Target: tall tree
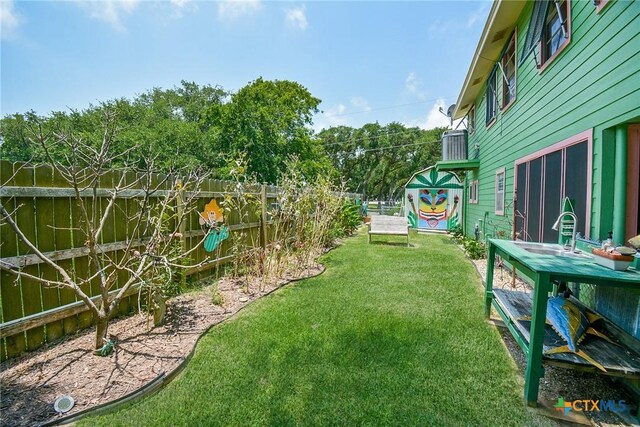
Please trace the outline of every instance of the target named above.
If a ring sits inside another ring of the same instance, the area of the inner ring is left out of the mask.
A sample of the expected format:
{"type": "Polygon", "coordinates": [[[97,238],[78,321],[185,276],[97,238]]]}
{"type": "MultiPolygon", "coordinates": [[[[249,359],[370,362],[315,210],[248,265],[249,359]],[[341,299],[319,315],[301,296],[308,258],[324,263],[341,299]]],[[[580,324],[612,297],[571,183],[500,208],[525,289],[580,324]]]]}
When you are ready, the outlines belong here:
{"type": "MultiPolygon", "coordinates": [[[[31,134],[27,131],[34,126],[42,127],[45,133],[61,128],[72,130],[75,135],[89,142],[99,140],[100,122],[107,111],[114,112],[114,128],[118,130],[117,137],[112,146],[123,151],[136,146],[135,151],[131,151],[131,157],[145,158],[149,155],[155,156],[157,168],[167,169],[173,166],[206,166],[213,168],[224,163],[217,146],[226,104],[228,100],[228,93],[218,87],[203,86],[183,81],[180,87],[167,90],[155,88],[138,96],[132,100],[118,99],[90,106],[83,110],[64,112],[54,112],[45,117],[39,117],[32,112],[4,117],[0,122],[0,157],[14,161],[33,160],[37,162],[45,161],[44,154],[38,144],[30,144],[25,135],[31,134]]],[[[53,153],[55,159],[61,161],[70,154],[67,146],[62,146],[53,153]]]]}
{"type": "Polygon", "coordinates": [[[261,182],[275,183],[290,156],[297,156],[312,175],[327,169],[330,163],[322,161],[323,151],[311,137],[312,115],[318,111],[319,99],[312,96],[306,88],[296,82],[277,80],[270,81],[259,78],[233,94],[225,116],[223,132],[221,136],[223,149],[230,153],[246,152],[248,161],[249,172],[254,173],[261,182]]]}
{"type": "Polygon", "coordinates": [[[441,134],[447,128],[437,128],[426,131],[416,127],[409,128],[399,123],[391,123],[385,126],[375,123],[369,123],[358,129],[342,126],[324,129],[316,136],[324,147],[327,154],[350,191],[362,192],[366,195],[373,196],[383,199],[396,196],[401,187],[414,172],[434,164],[440,159],[441,153],[440,142],[441,134]]]}
{"type": "MultiPolygon", "coordinates": [[[[153,287],[160,277],[173,269],[190,268],[185,264],[198,245],[185,252],[177,241],[181,225],[197,208],[197,191],[181,191],[185,188],[199,190],[206,174],[172,171],[163,177],[155,175],[154,157],[145,157],[143,170],[126,161],[137,147],[133,146],[123,151],[112,144],[117,140],[118,130],[114,113],[107,109],[94,136],[89,136],[80,129],[65,127],[45,130],[45,126],[34,119],[26,134],[30,142],[40,147],[46,162],[73,192],[72,202],[79,214],[71,233],[80,235],[87,253],[87,269],[84,274],[56,263],[51,254],[40,250],[18,223],[17,216],[22,206],[0,201],[0,226],[9,226],[23,245],[40,260],[41,264],[56,271],[55,279],[42,277],[24,270],[22,265],[0,260],[0,269],[15,275],[17,279],[25,279],[29,286],[56,287],[73,291],[78,299],[92,312],[96,322],[95,349],[101,348],[107,341],[107,328],[112,317],[116,314],[119,304],[132,288],[139,286],[153,287]],[[105,251],[99,245],[114,219],[128,223],[132,236],[145,236],[142,242],[129,238],[119,257],[105,251]],[[130,213],[118,208],[117,199],[128,190],[138,191],[139,195],[131,202],[135,209],[130,213]],[[98,286],[100,300],[96,301],[88,290],[94,285],[98,286]],[[60,161],[53,156],[55,152],[62,153],[60,161]],[[119,280],[121,286],[112,290],[119,280]],[[165,195],[157,195],[160,189],[165,195]],[[107,191],[106,196],[99,191],[107,191]]],[[[43,225],[51,226],[52,215],[43,215],[43,225]]],[[[0,188],[10,184],[13,176],[4,182],[0,182],[0,188]]],[[[190,267],[200,267],[201,263],[190,267]]]]}

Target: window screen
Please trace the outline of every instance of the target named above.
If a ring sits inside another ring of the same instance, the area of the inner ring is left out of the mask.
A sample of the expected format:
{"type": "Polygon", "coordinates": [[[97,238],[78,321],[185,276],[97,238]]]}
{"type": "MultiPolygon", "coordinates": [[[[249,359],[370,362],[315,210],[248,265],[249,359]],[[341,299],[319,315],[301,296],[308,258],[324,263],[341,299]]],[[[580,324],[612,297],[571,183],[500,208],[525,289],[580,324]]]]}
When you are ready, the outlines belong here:
{"type": "Polygon", "coordinates": [[[507,48],[503,55],[502,62],[503,73],[502,80],[502,107],[505,108],[509,103],[515,99],[516,93],[516,44],[515,33],[511,38],[511,39],[507,48]]]}
{"type": "Polygon", "coordinates": [[[528,240],[525,232],[525,220],[524,216],[526,213],[527,185],[527,164],[524,163],[517,166],[517,180],[516,184],[517,192],[517,197],[515,207],[516,211],[515,215],[516,219],[515,220],[516,232],[520,240],[528,240]]]}
{"type": "Polygon", "coordinates": [[[557,5],[553,1],[549,3],[547,17],[545,27],[542,35],[543,57],[545,61],[549,59],[557,51],[567,38],[567,18],[568,10],[566,1],[559,1],[557,5]]]}
{"type": "Polygon", "coordinates": [[[496,173],[495,194],[495,214],[504,214],[504,205],[505,183],[505,174],[504,170],[503,170],[496,173]]]}
{"type": "Polygon", "coordinates": [[[517,195],[516,232],[521,233],[521,240],[542,241],[548,243],[558,243],[558,232],[551,229],[561,210],[563,197],[569,197],[573,204],[574,211],[578,219],[578,225],[576,231],[584,236],[588,235],[586,228],[588,193],[590,183],[588,169],[588,142],[584,141],[567,147],[521,164],[517,165],[517,178],[516,185],[517,195]],[[521,213],[525,218],[520,218],[521,213]]]}
{"type": "Polygon", "coordinates": [[[578,219],[578,224],[577,231],[585,236],[585,227],[587,215],[586,208],[587,195],[588,161],[588,152],[587,141],[571,146],[566,149],[565,195],[571,199],[574,204],[574,210],[578,219]]]}
{"type": "Polygon", "coordinates": [[[541,184],[542,180],[542,159],[538,158],[529,162],[529,185],[527,209],[527,232],[531,240],[538,242],[540,241],[540,233],[539,233],[541,213],[541,198],[542,188],[541,184]]]}
{"type": "Polygon", "coordinates": [[[545,166],[544,181],[544,200],[543,204],[544,208],[542,227],[542,241],[546,243],[558,243],[558,231],[552,230],[552,226],[559,215],[561,209],[562,157],[562,151],[557,151],[544,157],[545,166]]]}

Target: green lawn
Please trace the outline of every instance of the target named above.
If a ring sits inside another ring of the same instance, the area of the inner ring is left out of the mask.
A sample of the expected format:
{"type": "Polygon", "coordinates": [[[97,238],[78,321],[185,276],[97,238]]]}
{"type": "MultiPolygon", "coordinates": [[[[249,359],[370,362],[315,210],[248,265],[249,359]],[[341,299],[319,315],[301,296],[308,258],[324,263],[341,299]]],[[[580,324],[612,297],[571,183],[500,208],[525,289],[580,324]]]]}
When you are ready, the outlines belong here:
{"type": "Polygon", "coordinates": [[[398,245],[366,244],[366,235],[361,234],[326,255],[322,260],[328,269],[321,276],[291,285],[254,303],[230,321],[215,328],[202,340],[193,359],[181,376],[155,395],[110,415],[82,420],[81,425],[146,425],[169,426],[242,425],[449,425],[502,426],[545,425],[547,421],[525,407],[516,368],[507,353],[496,330],[483,320],[481,289],[474,268],[446,236],[412,236],[412,248],[403,247],[403,238],[393,239],[398,245]]]}

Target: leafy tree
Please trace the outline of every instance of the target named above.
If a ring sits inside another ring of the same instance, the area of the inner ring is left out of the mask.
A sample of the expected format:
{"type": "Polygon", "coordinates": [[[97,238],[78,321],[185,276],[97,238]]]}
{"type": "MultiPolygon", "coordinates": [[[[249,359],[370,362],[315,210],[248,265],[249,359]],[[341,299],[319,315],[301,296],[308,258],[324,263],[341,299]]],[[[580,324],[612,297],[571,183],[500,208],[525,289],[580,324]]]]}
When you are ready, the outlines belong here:
{"type": "Polygon", "coordinates": [[[415,127],[409,128],[399,123],[391,123],[386,126],[371,122],[358,129],[342,126],[325,129],[318,134],[317,139],[322,143],[338,174],[345,182],[348,190],[376,196],[380,199],[393,198],[409,177],[416,171],[434,164],[440,159],[441,148],[440,143],[441,134],[447,128],[438,128],[426,131],[415,127]]]}
{"type": "Polygon", "coordinates": [[[276,80],[269,81],[258,78],[233,95],[227,109],[221,138],[223,151],[235,155],[241,152],[246,152],[248,161],[249,172],[255,174],[260,182],[275,183],[281,171],[285,170],[286,161],[292,156],[296,156],[306,169],[313,175],[328,170],[330,163],[322,160],[323,150],[312,138],[312,131],[309,126],[312,122],[312,115],[318,111],[319,99],[312,96],[306,88],[296,82],[276,80]]]}
{"type": "MultiPolygon", "coordinates": [[[[12,202],[0,201],[0,226],[9,226],[19,239],[42,263],[56,272],[55,279],[43,277],[23,269],[19,263],[0,262],[0,269],[26,280],[29,286],[56,287],[72,291],[94,316],[96,323],[95,349],[99,349],[108,342],[107,333],[109,322],[116,313],[119,304],[132,288],[143,285],[155,293],[164,283],[158,283],[160,277],[171,277],[173,270],[199,267],[204,261],[191,266],[185,265],[190,255],[197,249],[197,245],[185,251],[178,242],[180,227],[197,209],[197,191],[183,191],[183,189],[198,190],[207,176],[199,171],[193,172],[174,170],[156,180],[155,160],[148,156],[143,159],[144,170],[128,162],[129,153],[138,150],[135,145],[124,151],[112,144],[117,140],[118,130],[114,114],[107,109],[95,133],[88,129],[76,128],[68,123],[57,123],[60,128],[50,128],[31,115],[26,136],[41,149],[38,153],[73,192],[72,203],[79,213],[79,219],[72,230],[80,235],[87,252],[87,272],[82,274],[56,263],[49,254],[41,251],[16,221],[18,213],[23,207],[12,202]],[[108,224],[113,224],[114,218],[127,223],[133,236],[144,236],[143,243],[134,243],[137,239],[129,239],[126,247],[118,257],[102,251],[100,244],[108,224]],[[131,214],[118,208],[116,201],[126,190],[137,190],[140,194],[131,202],[137,205],[131,214]],[[88,291],[92,285],[98,285],[100,300],[96,302],[88,291]],[[98,193],[98,189],[104,182],[111,183],[107,197],[98,193]],[[112,290],[117,281],[121,286],[112,290]],[[157,195],[159,190],[163,190],[165,195],[157,195]]],[[[82,126],[94,119],[93,114],[80,116],[72,114],[57,118],[63,121],[73,122],[77,119],[82,126]]],[[[43,215],[43,224],[50,227],[51,216],[43,215]]],[[[11,182],[11,178],[5,182],[0,182],[0,189],[11,182]]]]}
{"type": "MultiPolygon", "coordinates": [[[[153,157],[158,170],[165,171],[177,166],[193,167],[200,166],[207,167],[215,178],[229,178],[228,160],[244,152],[249,160],[249,172],[264,182],[273,183],[286,167],[285,162],[292,156],[297,156],[306,175],[314,177],[322,174],[332,176],[333,168],[320,143],[312,138],[312,132],[309,126],[320,102],[298,83],[287,81],[269,81],[259,78],[232,95],[218,86],[202,85],[184,81],[178,87],[166,90],[155,88],[132,99],[118,99],[91,106],[81,111],[55,112],[43,118],[32,112],[4,117],[0,122],[0,157],[7,160],[44,162],[46,158],[40,147],[26,136],[38,130],[51,135],[65,131],[87,141],[101,141],[100,123],[105,113],[113,114],[114,128],[118,130],[111,146],[122,152],[127,151],[130,159],[153,157]]],[[[70,154],[67,146],[62,145],[50,154],[58,161],[64,161],[70,154]]]]}

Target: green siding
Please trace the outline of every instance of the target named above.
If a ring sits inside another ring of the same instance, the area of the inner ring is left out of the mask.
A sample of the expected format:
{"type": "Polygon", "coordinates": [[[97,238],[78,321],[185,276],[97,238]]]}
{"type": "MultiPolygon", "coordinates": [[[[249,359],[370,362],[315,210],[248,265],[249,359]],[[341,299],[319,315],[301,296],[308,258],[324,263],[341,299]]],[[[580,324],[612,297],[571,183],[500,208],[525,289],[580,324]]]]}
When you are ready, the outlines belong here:
{"type": "MultiPolygon", "coordinates": [[[[497,230],[503,230],[510,235],[514,181],[514,161],[587,130],[593,129],[592,199],[590,236],[597,239],[603,239],[612,226],[614,136],[608,129],[620,123],[640,122],[640,1],[613,1],[598,15],[592,1],[571,1],[571,42],[540,75],[532,55],[517,71],[516,100],[505,112],[498,110],[496,122],[487,130],[484,121],[486,105],[484,87],[476,101],[476,131],[469,139],[469,150],[478,142],[480,149],[480,168],[469,173],[467,181],[479,178],[479,204],[466,204],[465,230],[470,235],[479,219],[484,219],[483,238],[494,236],[497,230]],[[506,168],[505,216],[494,215],[494,180],[496,169],[506,168]]],[[[601,292],[595,305],[606,311],[622,309],[625,315],[615,314],[616,323],[640,339],[638,311],[640,296],[626,292],[624,298],[618,292],[609,294],[601,292]],[[627,299],[624,306],[616,304],[615,299],[627,299]]],[[[517,55],[521,53],[532,7],[532,2],[525,7],[517,23],[517,55]]],[[[502,99],[502,85],[498,84],[498,100],[502,99]]],[[[504,45],[510,40],[505,36],[504,45]]]]}

